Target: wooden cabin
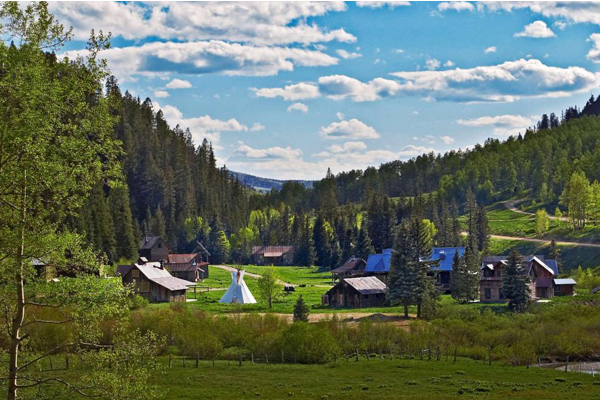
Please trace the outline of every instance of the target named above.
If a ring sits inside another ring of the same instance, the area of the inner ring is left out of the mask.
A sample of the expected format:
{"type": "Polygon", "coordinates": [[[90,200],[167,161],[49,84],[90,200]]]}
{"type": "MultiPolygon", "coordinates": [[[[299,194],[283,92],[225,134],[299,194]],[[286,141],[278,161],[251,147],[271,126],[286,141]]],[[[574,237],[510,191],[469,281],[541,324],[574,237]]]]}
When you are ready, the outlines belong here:
{"type": "Polygon", "coordinates": [[[123,284],[128,285],[133,285],[135,293],[147,299],[152,303],[169,302],[186,302],[187,298],[187,292],[190,282],[178,278],[171,275],[161,262],[151,262],[142,257],[136,263],[131,265],[118,267],[118,271],[122,278],[123,284]]]}
{"type": "Polygon", "coordinates": [[[334,307],[338,307],[361,308],[382,306],[385,301],[387,286],[380,280],[376,277],[372,276],[365,277],[347,278],[342,280],[322,296],[322,304],[334,307]]]}
{"type": "Polygon", "coordinates": [[[167,261],[164,266],[171,274],[172,276],[191,282],[198,282],[209,277],[209,263],[205,261],[200,253],[193,253],[189,254],[168,254],[167,261]]]}
{"type": "Polygon", "coordinates": [[[294,256],[295,250],[294,246],[254,246],[252,249],[252,256],[253,260],[256,265],[292,265],[294,261],[294,256]]]}
{"type": "MultiPolygon", "coordinates": [[[[535,300],[552,298],[556,295],[572,295],[574,292],[575,281],[571,279],[556,279],[558,275],[558,268],[555,260],[546,260],[543,256],[540,255],[536,256],[527,256],[523,257],[524,272],[529,275],[530,281],[531,299],[535,300]]],[[[494,257],[487,257],[482,261],[480,280],[480,302],[491,302],[504,301],[505,299],[502,289],[503,280],[502,276],[503,270],[506,266],[508,262],[508,256],[498,256],[494,257]]]]}
{"type": "Polygon", "coordinates": [[[169,253],[169,249],[167,245],[160,236],[145,236],[140,243],[139,248],[139,256],[143,257],[152,262],[156,261],[167,260],[169,253]]]}
{"type": "Polygon", "coordinates": [[[361,258],[359,258],[352,256],[341,266],[335,269],[331,270],[332,275],[334,279],[341,279],[349,277],[358,276],[364,274],[366,265],[366,261],[361,258]]]}

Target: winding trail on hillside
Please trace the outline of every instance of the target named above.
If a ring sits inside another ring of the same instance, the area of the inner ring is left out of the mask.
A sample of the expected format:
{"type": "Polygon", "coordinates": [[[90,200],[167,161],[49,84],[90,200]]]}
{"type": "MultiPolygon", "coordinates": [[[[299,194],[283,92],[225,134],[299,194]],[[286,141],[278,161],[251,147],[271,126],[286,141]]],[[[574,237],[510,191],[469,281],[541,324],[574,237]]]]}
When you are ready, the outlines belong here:
{"type": "MultiPolygon", "coordinates": [[[[502,240],[520,241],[529,242],[534,242],[538,243],[551,244],[552,240],[550,239],[546,239],[530,238],[514,236],[501,235],[497,235],[491,234],[490,238],[502,240]]],[[[568,246],[591,247],[600,249],[600,244],[592,243],[579,242],[567,241],[559,241],[555,241],[556,245],[568,246]]],[[[465,231],[461,232],[461,236],[466,236],[469,234],[465,231]]]]}
{"type": "MultiPolygon", "coordinates": [[[[521,203],[527,200],[527,198],[523,198],[523,199],[512,200],[508,200],[501,203],[510,210],[517,213],[530,216],[535,217],[535,213],[527,212],[523,210],[518,209],[516,206],[521,203]]],[[[569,221],[568,217],[562,217],[558,218],[558,217],[552,215],[548,215],[549,219],[554,220],[566,221],[568,222],[569,221]]]]}

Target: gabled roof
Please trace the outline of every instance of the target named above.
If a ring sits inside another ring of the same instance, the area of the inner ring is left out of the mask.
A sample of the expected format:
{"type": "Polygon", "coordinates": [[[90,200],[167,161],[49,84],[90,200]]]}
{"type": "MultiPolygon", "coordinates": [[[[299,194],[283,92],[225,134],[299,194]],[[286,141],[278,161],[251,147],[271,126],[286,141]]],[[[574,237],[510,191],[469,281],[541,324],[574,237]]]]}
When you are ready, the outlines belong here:
{"type": "Polygon", "coordinates": [[[198,254],[196,253],[192,253],[188,254],[168,254],[167,258],[167,262],[170,264],[175,263],[179,264],[180,263],[190,263],[195,259],[198,254]]]}
{"type": "Polygon", "coordinates": [[[542,266],[544,268],[549,272],[554,275],[554,270],[547,265],[546,263],[536,256],[534,256],[531,261],[531,262],[535,262],[542,266]]]}
{"type": "Polygon", "coordinates": [[[187,290],[189,286],[194,284],[189,282],[172,276],[167,269],[161,267],[161,262],[150,262],[142,264],[134,264],[135,267],[149,280],[171,291],[178,290],[187,290]]]}
{"type": "Polygon", "coordinates": [[[362,264],[366,264],[366,263],[362,258],[358,258],[353,256],[347,260],[343,265],[331,271],[333,273],[343,273],[351,271],[358,270],[362,264]]]}
{"type": "Polygon", "coordinates": [[[294,246],[286,245],[288,246],[252,246],[252,255],[263,254],[268,257],[277,257],[282,255],[286,253],[294,253],[294,246]]]}
{"type": "Polygon", "coordinates": [[[121,277],[126,275],[133,267],[133,265],[118,265],[117,268],[117,275],[121,276],[121,277]]]}
{"type": "Polygon", "coordinates": [[[575,280],[570,278],[565,278],[567,279],[554,279],[554,284],[557,285],[576,285],[576,281],[575,280]]]}
{"type": "Polygon", "coordinates": [[[556,260],[544,260],[545,264],[553,270],[553,272],[554,276],[558,276],[559,274],[557,262],[556,260]]]}
{"type": "Polygon", "coordinates": [[[465,252],[465,247],[433,247],[432,252],[430,259],[425,261],[436,261],[440,264],[432,267],[433,270],[444,271],[452,271],[453,258],[457,251],[461,258],[465,252]]]}
{"type": "Polygon", "coordinates": [[[377,277],[369,276],[371,277],[366,277],[348,278],[343,281],[358,291],[361,295],[376,294],[381,294],[386,292],[387,286],[381,281],[377,277]]]}
{"type": "Polygon", "coordinates": [[[145,236],[140,242],[139,249],[151,249],[161,240],[161,236],[145,236]]]}
{"type": "Polygon", "coordinates": [[[382,254],[373,254],[369,255],[365,269],[365,272],[376,273],[388,273],[390,269],[390,264],[392,252],[392,249],[384,249],[382,254]]]}
{"type": "Polygon", "coordinates": [[[163,265],[171,272],[189,272],[199,270],[205,272],[205,267],[209,265],[207,262],[203,262],[199,263],[168,263],[163,265]]]}

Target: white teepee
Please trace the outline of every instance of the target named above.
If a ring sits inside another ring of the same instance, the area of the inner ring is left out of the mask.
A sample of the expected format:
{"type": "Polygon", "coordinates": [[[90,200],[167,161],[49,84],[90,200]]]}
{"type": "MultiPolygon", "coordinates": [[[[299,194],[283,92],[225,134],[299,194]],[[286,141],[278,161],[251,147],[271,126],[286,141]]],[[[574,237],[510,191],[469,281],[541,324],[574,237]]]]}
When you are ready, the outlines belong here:
{"type": "Polygon", "coordinates": [[[226,292],[220,300],[220,303],[227,303],[250,304],[257,303],[254,297],[248,288],[243,278],[245,271],[241,270],[231,271],[232,282],[230,286],[226,292]]]}

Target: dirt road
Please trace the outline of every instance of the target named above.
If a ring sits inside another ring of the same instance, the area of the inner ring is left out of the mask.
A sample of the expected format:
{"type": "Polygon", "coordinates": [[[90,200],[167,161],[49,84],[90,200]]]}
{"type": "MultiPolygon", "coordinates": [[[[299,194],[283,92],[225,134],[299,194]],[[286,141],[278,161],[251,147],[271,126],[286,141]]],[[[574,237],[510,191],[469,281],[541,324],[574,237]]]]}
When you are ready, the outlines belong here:
{"type": "MultiPolygon", "coordinates": [[[[535,214],[518,209],[516,206],[521,203],[527,200],[528,199],[519,199],[515,200],[510,200],[502,202],[503,205],[507,208],[514,212],[530,216],[535,217],[535,214]]],[[[552,215],[548,215],[549,219],[556,220],[565,221],[569,221],[568,217],[562,217],[558,218],[558,217],[552,215]]]]}

